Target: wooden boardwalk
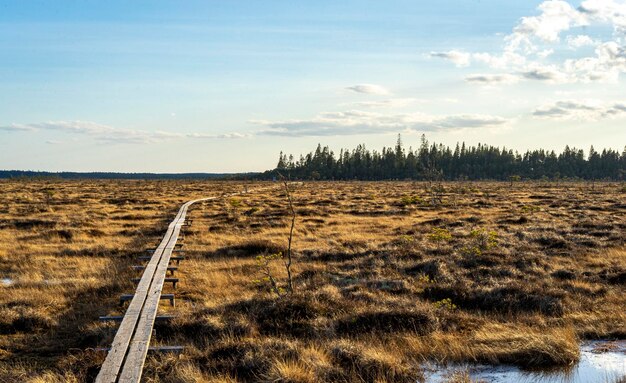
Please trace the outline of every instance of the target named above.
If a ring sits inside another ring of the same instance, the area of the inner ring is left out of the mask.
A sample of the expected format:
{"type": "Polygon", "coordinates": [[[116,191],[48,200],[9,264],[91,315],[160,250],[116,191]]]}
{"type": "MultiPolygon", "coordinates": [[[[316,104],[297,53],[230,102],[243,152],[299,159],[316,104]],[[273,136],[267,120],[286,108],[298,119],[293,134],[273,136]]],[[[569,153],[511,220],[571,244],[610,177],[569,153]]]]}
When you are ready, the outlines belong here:
{"type": "MultiPolygon", "coordinates": [[[[170,224],[162,240],[150,258],[138,283],[136,290],[122,319],[110,349],[97,377],[95,382],[102,383],[129,382],[139,382],[141,378],[143,367],[149,347],[154,323],[157,318],[159,302],[162,298],[162,291],[168,269],[171,269],[170,261],[179,236],[184,225],[188,208],[194,203],[209,200],[249,193],[245,191],[240,193],[234,193],[218,197],[203,198],[187,202],[181,206],[175,218],[170,224]]],[[[176,257],[178,261],[181,257],[176,257]]],[[[254,191],[262,190],[259,188],[254,191]]]]}

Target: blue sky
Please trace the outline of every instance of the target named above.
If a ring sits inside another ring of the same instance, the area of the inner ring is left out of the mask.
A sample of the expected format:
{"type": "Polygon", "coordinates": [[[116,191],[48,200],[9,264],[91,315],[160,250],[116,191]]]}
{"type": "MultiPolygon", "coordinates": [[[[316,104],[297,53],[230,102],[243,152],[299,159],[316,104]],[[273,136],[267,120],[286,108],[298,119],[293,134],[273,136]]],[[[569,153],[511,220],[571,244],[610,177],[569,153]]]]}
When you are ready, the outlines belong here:
{"type": "Polygon", "coordinates": [[[590,145],[622,149],[626,143],[626,47],[626,1],[611,0],[557,1],[457,1],[435,2],[397,1],[132,1],[0,1],[0,169],[99,171],[208,172],[256,171],[274,167],[279,150],[297,154],[314,149],[318,142],[337,150],[363,143],[373,149],[394,145],[396,133],[402,133],[406,145],[417,145],[421,134],[444,144],[483,142],[523,150],[540,147],[559,150],[567,144],[587,149],[590,145]]]}

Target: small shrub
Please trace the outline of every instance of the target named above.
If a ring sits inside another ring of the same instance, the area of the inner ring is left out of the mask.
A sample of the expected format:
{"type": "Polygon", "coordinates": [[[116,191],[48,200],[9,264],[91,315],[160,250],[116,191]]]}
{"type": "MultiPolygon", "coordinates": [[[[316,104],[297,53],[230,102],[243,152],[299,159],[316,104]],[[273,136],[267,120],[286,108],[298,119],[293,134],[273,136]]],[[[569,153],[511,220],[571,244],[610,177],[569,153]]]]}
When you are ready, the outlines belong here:
{"type": "Polygon", "coordinates": [[[540,209],[538,206],[532,205],[523,205],[520,209],[522,213],[533,213],[541,210],[540,209]]]}
{"type": "Polygon", "coordinates": [[[275,261],[283,259],[283,252],[278,252],[278,253],[257,255],[256,262],[260,272],[262,273],[262,277],[259,279],[253,280],[253,284],[254,283],[261,286],[269,291],[276,293],[279,297],[285,293],[285,289],[281,286],[279,286],[272,272],[272,268],[271,266],[275,261]]]}
{"type": "Polygon", "coordinates": [[[470,233],[470,237],[474,239],[476,245],[482,250],[487,250],[496,247],[498,243],[497,239],[498,235],[495,231],[487,231],[484,229],[479,229],[477,230],[472,230],[470,233]]]}
{"type": "Polygon", "coordinates": [[[475,245],[466,245],[461,248],[460,253],[463,257],[478,257],[482,255],[482,251],[481,248],[475,245]]]}
{"type": "Polygon", "coordinates": [[[402,206],[419,205],[423,204],[425,202],[418,196],[403,196],[400,201],[400,205],[402,206]]]}
{"type": "Polygon", "coordinates": [[[433,228],[430,234],[428,234],[428,238],[432,241],[437,242],[448,242],[452,240],[452,235],[449,231],[449,230],[442,228],[433,228]]]}
{"type": "Polygon", "coordinates": [[[436,309],[441,309],[451,311],[453,311],[457,309],[457,307],[452,301],[450,298],[444,298],[444,299],[434,302],[433,305],[436,309]]]}

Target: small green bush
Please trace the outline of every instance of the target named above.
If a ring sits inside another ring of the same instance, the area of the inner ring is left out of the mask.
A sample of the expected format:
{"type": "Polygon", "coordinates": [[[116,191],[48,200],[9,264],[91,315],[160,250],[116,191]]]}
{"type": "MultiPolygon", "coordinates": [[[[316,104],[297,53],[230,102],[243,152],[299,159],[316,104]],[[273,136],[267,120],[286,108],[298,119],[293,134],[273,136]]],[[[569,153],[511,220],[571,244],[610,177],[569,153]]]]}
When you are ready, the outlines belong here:
{"type": "Polygon", "coordinates": [[[419,205],[423,204],[424,201],[418,196],[403,196],[400,201],[400,205],[402,206],[419,205]]]}
{"type": "Polygon", "coordinates": [[[452,301],[450,298],[444,298],[444,299],[434,302],[433,305],[436,309],[441,309],[451,311],[453,311],[457,309],[457,307],[452,301]]]}
{"type": "Polygon", "coordinates": [[[452,235],[449,231],[449,230],[442,228],[433,228],[430,234],[428,234],[428,238],[432,241],[437,242],[448,242],[452,239],[452,235]]]}
{"type": "Polygon", "coordinates": [[[493,231],[488,231],[484,229],[479,229],[470,231],[470,237],[473,238],[474,245],[481,250],[487,250],[496,247],[498,243],[497,238],[498,237],[497,232],[493,231]]]}

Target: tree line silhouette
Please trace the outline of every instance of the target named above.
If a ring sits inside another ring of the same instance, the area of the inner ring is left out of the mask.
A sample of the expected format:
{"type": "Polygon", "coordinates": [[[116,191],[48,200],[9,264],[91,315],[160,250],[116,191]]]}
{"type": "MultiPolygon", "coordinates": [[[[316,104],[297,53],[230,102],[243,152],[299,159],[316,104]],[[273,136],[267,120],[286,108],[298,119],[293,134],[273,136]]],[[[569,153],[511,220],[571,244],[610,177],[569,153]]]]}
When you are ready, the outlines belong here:
{"type": "Polygon", "coordinates": [[[626,176],[626,146],[621,153],[612,149],[604,149],[600,152],[591,147],[587,156],[582,149],[566,147],[561,153],[541,149],[529,150],[522,154],[511,149],[501,148],[483,144],[472,146],[457,143],[454,149],[441,144],[431,143],[422,135],[420,147],[415,150],[411,148],[405,149],[399,134],[395,147],[370,151],[360,144],[353,150],[342,149],[338,156],[326,146],[319,144],[314,152],[299,156],[298,160],[281,152],[276,169],[264,173],[265,177],[274,177],[278,173],[296,179],[351,180],[377,180],[400,179],[427,180],[480,180],[484,179],[507,180],[512,178],[533,179],[574,179],[623,180],[626,176]]]}

